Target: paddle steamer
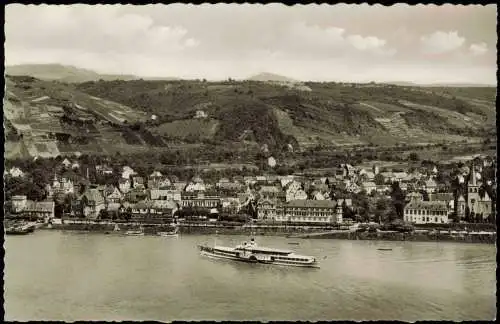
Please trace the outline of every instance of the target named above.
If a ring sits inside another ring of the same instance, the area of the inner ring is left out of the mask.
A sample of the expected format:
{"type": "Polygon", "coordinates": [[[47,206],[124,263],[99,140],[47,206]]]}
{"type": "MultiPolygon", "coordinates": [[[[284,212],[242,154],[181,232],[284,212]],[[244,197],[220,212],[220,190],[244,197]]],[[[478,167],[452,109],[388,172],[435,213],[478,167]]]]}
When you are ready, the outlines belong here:
{"type": "Polygon", "coordinates": [[[290,250],[278,249],[258,246],[252,237],[250,242],[245,242],[235,247],[227,247],[214,245],[213,247],[206,245],[199,245],[200,254],[207,257],[218,259],[224,259],[243,262],[287,266],[319,268],[319,264],[315,258],[311,256],[300,255],[290,250]]]}

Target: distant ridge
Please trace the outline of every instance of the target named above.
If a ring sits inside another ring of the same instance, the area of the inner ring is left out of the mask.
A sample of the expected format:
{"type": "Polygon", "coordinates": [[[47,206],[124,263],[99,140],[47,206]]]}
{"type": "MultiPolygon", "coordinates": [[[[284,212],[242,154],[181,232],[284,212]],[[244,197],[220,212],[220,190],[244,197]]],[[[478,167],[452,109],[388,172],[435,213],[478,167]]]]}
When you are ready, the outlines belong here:
{"type": "Polygon", "coordinates": [[[394,81],[392,82],[380,82],[383,84],[394,85],[398,86],[419,87],[496,87],[496,85],[492,84],[486,84],[464,83],[437,83],[421,84],[412,82],[404,81],[394,81]]]}
{"type": "Polygon", "coordinates": [[[490,84],[483,84],[465,83],[437,83],[433,84],[427,84],[421,85],[419,86],[432,87],[496,87],[496,85],[490,84]]]}
{"type": "Polygon", "coordinates": [[[31,76],[41,80],[52,81],[57,81],[71,83],[78,83],[102,80],[106,81],[121,80],[127,81],[143,79],[144,80],[179,80],[175,78],[165,77],[143,77],[132,75],[122,74],[101,74],[92,70],[77,67],[69,65],[53,64],[22,64],[20,65],[6,66],[5,70],[5,74],[15,76],[31,76]]]}
{"type": "Polygon", "coordinates": [[[300,82],[291,78],[276,74],[264,72],[250,77],[246,80],[254,81],[271,82],[300,82]]]}

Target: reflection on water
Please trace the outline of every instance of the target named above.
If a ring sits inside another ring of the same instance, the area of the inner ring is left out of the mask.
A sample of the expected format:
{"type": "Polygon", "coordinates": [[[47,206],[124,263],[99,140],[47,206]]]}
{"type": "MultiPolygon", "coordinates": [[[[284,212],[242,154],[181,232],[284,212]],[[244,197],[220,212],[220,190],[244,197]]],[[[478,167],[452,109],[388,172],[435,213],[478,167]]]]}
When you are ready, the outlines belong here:
{"type": "Polygon", "coordinates": [[[5,311],[7,320],[51,320],[185,320],[284,320],[397,319],[401,320],[436,319],[464,320],[469,319],[493,319],[496,313],[495,246],[474,244],[321,240],[292,240],[300,245],[289,245],[290,239],[275,237],[257,237],[258,244],[293,250],[303,254],[316,256],[320,261],[321,269],[277,267],[207,259],[198,255],[197,244],[214,243],[233,246],[248,238],[236,236],[182,236],[177,239],[158,237],[134,237],[40,231],[25,237],[7,237],[5,245],[5,311]],[[388,248],[393,250],[383,252],[377,248],[388,248]]]}

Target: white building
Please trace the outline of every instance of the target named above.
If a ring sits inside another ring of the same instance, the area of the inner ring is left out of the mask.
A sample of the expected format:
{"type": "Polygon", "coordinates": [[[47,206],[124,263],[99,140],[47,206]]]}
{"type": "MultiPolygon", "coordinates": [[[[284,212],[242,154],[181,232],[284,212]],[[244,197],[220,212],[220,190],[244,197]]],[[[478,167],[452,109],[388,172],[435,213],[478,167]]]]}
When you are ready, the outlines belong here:
{"type": "Polygon", "coordinates": [[[285,176],[280,178],[281,185],[284,189],[290,182],[294,181],[294,176],[292,175],[287,175],[289,176],[285,176]]]}
{"type": "Polygon", "coordinates": [[[417,224],[424,224],[428,223],[443,224],[448,223],[448,215],[450,211],[446,202],[442,201],[422,201],[412,200],[405,206],[404,211],[404,221],[411,222],[417,224]]]}
{"type": "Polygon", "coordinates": [[[67,168],[71,166],[71,162],[66,158],[62,161],[63,166],[67,168]]]}
{"type": "Polygon", "coordinates": [[[273,168],[275,167],[277,163],[275,159],[273,158],[275,157],[269,157],[268,159],[268,163],[269,167],[273,168]]]}
{"type": "Polygon", "coordinates": [[[299,200],[304,200],[308,199],[307,193],[303,190],[298,190],[296,191],[291,191],[286,193],[286,201],[299,200]]]}
{"type": "Polygon", "coordinates": [[[131,188],[131,181],[127,178],[123,178],[119,180],[119,190],[124,194],[129,192],[131,188]]]}
{"type": "Polygon", "coordinates": [[[207,118],[208,116],[208,115],[205,111],[201,110],[198,110],[197,109],[196,114],[194,118],[198,119],[203,118],[207,118]]]}
{"type": "Polygon", "coordinates": [[[437,190],[437,184],[435,180],[431,178],[425,182],[425,190],[426,190],[428,194],[435,193],[437,190]]]}
{"type": "Polygon", "coordinates": [[[57,176],[55,174],[54,177],[52,184],[51,189],[52,192],[50,194],[60,193],[67,194],[71,194],[75,192],[74,188],[74,184],[70,179],[64,178],[64,177],[58,180],[57,176]]]}
{"type": "Polygon", "coordinates": [[[136,172],[131,168],[127,166],[124,166],[122,170],[122,178],[125,179],[129,179],[130,177],[131,176],[136,174],[136,172]]]}
{"type": "Polygon", "coordinates": [[[9,171],[10,176],[15,177],[13,178],[23,177],[24,175],[24,173],[20,168],[16,167],[12,167],[9,171]]]}
{"type": "Polygon", "coordinates": [[[192,182],[188,184],[185,189],[186,192],[191,192],[204,191],[206,190],[206,186],[202,183],[197,182],[197,183],[192,182]]]}
{"type": "Polygon", "coordinates": [[[150,191],[151,199],[154,200],[171,200],[179,202],[181,201],[181,191],[178,190],[174,187],[161,187],[157,189],[151,189],[150,191]]]}
{"type": "Polygon", "coordinates": [[[293,200],[282,206],[283,211],[278,213],[278,217],[283,214],[281,220],[294,222],[317,223],[342,223],[342,207],[335,202],[328,200],[293,200]]]}

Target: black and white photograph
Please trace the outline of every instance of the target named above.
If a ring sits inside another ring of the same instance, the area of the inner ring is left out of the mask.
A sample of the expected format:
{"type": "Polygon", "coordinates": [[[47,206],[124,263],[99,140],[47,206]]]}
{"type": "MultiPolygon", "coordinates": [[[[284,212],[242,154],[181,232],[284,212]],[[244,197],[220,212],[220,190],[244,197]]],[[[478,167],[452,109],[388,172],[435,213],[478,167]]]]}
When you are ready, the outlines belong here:
{"type": "Polygon", "coordinates": [[[497,90],[497,5],[323,4],[289,5],[282,3],[258,4],[102,4],[38,5],[13,3],[5,5],[3,129],[4,133],[4,321],[44,321],[258,321],[492,321],[496,319],[497,162],[496,94],[497,90]]]}

